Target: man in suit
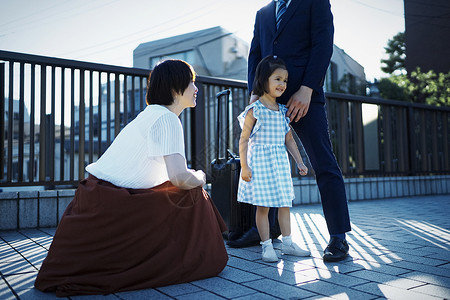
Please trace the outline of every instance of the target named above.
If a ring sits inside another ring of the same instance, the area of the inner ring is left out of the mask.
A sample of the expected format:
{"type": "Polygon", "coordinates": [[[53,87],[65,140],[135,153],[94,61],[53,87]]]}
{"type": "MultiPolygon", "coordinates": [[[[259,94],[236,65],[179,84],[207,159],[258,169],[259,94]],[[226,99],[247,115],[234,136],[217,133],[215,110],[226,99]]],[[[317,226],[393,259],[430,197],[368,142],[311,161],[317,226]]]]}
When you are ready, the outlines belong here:
{"type": "MultiPolygon", "coordinates": [[[[349,248],[345,238],[345,233],[351,230],[345,189],[341,171],[332,150],[328,129],[328,122],[326,114],[323,86],[325,75],[332,55],[334,30],[333,21],[329,0],[280,0],[271,2],[257,12],[254,28],[254,33],[249,54],[248,65],[248,87],[251,92],[257,64],[267,55],[274,55],[284,59],[288,69],[288,79],[287,90],[277,101],[288,106],[287,116],[291,119],[291,124],[304,146],[316,175],[316,180],[320,191],[323,209],[330,237],[330,242],[324,252],[323,258],[327,261],[338,261],[343,259],[347,256],[349,248]]],[[[240,239],[241,244],[246,242],[244,237],[255,237],[247,233],[240,239]]],[[[250,102],[257,101],[257,96],[251,95],[250,102]]]]}

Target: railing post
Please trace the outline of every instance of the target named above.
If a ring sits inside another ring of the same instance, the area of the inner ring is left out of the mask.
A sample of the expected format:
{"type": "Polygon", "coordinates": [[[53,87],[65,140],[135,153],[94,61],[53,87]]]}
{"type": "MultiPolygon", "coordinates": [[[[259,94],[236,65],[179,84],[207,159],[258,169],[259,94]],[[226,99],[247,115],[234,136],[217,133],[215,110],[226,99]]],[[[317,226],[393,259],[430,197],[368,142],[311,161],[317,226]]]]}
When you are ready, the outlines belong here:
{"type": "Polygon", "coordinates": [[[407,109],[407,123],[408,139],[409,161],[409,169],[410,171],[408,175],[412,175],[413,176],[417,175],[416,153],[415,129],[415,125],[414,110],[411,104],[410,104],[407,109]]]}
{"type": "Polygon", "coordinates": [[[448,131],[450,119],[450,113],[446,112],[443,112],[442,115],[443,115],[443,119],[442,124],[443,122],[443,128],[442,133],[443,137],[444,165],[444,170],[449,170],[450,168],[450,161],[449,154],[450,156],[449,141],[449,135],[448,131]]]}
{"type": "Polygon", "coordinates": [[[14,62],[10,60],[9,65],[9,86],[8,109],[8,134],[7,138],[8,142],[8,149],[7,154],[8,152],[7,165],[7,180],[11,182],[13,177],[12,172],[13,166],[12,168],[13,156],[13,146],[14,126],[13,101],[14,91],[13,93],[14,85],[14,62]]]}
{"type": "Polygon", "coordinates": [[[25,111],[24,107],[25,95],[24,96],[25,91],[24,84],[25,80],[24,71],[25,70],[23,61],[20,64],[19,88],[19,130],[18,135],[19,139],[18,148],[18,180],[19,182],[23,181],[24,177],[24,139],[25,141],[24,122],[25,111]]]}
{"type": "Polygon", "coordinates": [[[390,107],[389,107],[385,105],[382,106],[383,110],[383,133],[384,155],[384,161],[385,171],[387,172],[391,172],[393,171],[392,166],[392,136],[391,115],[391,111],[390,107]]]}
{"type": "Polygon", "coordinates": [[[431,144],[432,148],[432,170],[437,171],[439,170],[438,155],[438,141],[437,130],[438,132],[437,122],[436,118],[437,118],[437,111],[433,111],[429,113],[433,114],[432,115],[431,122],[431,136],[432,140],[431,144]]]}
{"type": "Polygon", "coordinates": [[[338,132],[339,136],[338,140],[340,141],[338,146],[340,150],[340,165],[344,174],[349,172],[348,164],[349,160],[348,154],[349,156],[348,129],[348,102],[343,101],[338,104],[339,110],[339,117],[340,131],[338,132]]]}
{"type": "Polygon", "coordinates": [[[89,120],[89,124],[88,128],[89,136],[88,140],[89,140],[88,144],[89,148],[88,159],[88,163],[94,162],[93,161],[94,147],[94,141],[93,143],[94,135],[94,126],[93,103],[93,72],[91,69],[89,72],[89,120]]]}
{"type": "Polygon", "coordinates": [[[115,73],[114,90],[114,139],[119,133],[121,128],[120,123],[121,125],[120,114],[120,77],[118,73],[115,73]]]}
{"type": "MultiPolygon", "coordinates": [[[[52,121],[52,115],[50,114],[46,114],[44,121],[45,125],[46,123],[45,130],[45,148],[48,149],[52,149],[52,140],[51,138],[54,127],[52,121]]],[[[45,175],[46,181],[53,181],[53,177],[51,172],[53,165],[53,159],[51,151],[46,150],[45,155],[45,171],[46,171],[45,175]]]]}
{"type": "Polygon", "coordinates": [[[47,173],[46,169],[47,165],[46,160],[46,151],[47,153],[46,144],[47,121],[46,118],[46,81],[47,73],[46,71],[47,65],[41,65],[41,70],[40,81],[41,85],[40,96],[40,115],[39,148],[39,181],[46,181],[47,179],[46,177],[47,173]]]}
{"type": "Polygon", "coordinates": [[[55,73],[56,71],[56,67],[52,65],[51,70],[51,104],[50,102],[51,109],[48,129],[49,127],[47,138],[49,141],[47,148],[48,158],[47,162],[49,167],[47,171],[50,175],[50,180],[53,182],[55,179],[55,134],[56,130],[55,119],[55,113],[56,91],[56,85],[55,87],[56,77],[55,73]]]}
{"type": "Polygon", "coordinates": [[[355,103],[355,116],[354,114],[355,119],[356,137],[355,135],[356,153],[356,169],[357,173],[363,173],[365,165],[364,160],[364,134],[363,130],[362,111],[362,104],[360,103],[355,103]]]}
{"type": "Polygon", "coordinates": [[[420,119],[419,121],[420,127],[420,135],[419,146],[421,158],[421,166],[420,171],[425,172],[423,171],[428,171],[428,156],[427,152],[426,135],[427,124],[426,123],[426,112],[422,110],[421,110],[419,115],[420,119]]]}
{"type": "Polygon", "coordinates": [[[35,113],[36,101],[35,96],[36,82],[36,66],[33,62],[31,65],[31,87],[30,92],[31,90],[30,105],[30,146],[29,154],[30,159],[29,174],[29,181],[32,182],[35,180],[35,153],[35,113]]]}
{"type": "Polygon", "coordinates": [[[397,124],[396,129],[398,142],[397,140],[397,147],[398,167],[401,174],[406,174],[408,170],[407,169],[407,164],[409,153],[405,146],[407,145],[407,129],[405,117],[405,110],[401,107],[396,107],[396,118],[397,124]]]}
{"type": "Polygon", "coordinates": [[[75,145],[75,91],[75,70],[73,67],[71,70],[71,83],[70,85],[71,89],[70,94],[71,92],[71,98],[70,103],[71,107],[70,112],[71,119],[70,136],[70,146],[69,150],[70,162],[70,180],[73,181],[75,180],[74,176],[75,172],[75,149],[74,151],[75,145]]]}
{"type": "Polygon", "coordinates": [[[61,68],[61,105],[60,112],[61,116],[60,121],[60,171],[60,180],[64,180],[65,162],[64,156],[65,154],[64,148],[65,140],[65,84],[66,86],[65,79],[65,68],[61,68]]]}
{"type": "Polygon", "coordinates": [[[204,158],[206,153],[204,152],[206,144],[205,131],[205,103],[206,99],[204,91],[204,85],[200,82],[195,82],[198,89],[197,96],[197,104],[195,108],[191,110],[191,128],[193,128],[192,133],[191,143],[192,147],[192,169],[203,169],[205,172],[207,168],[205,164],[204,158]]]}
{"type": "Polygon", "coordinates": [[[0,63],[0,180],[4,180],[4,160],[5,150],[4,152],[5,146],[5,63],[1,62],[3,63],[0,63]]]}
{"type": "Polygon", "coordinates": [[[98,100],[97,119],[98,125],[97,129],[98,137],[98,156],[99,158],[102,154],[103,149],[102,148],[102,122],[102,103],[103,99],[102,96],[103,90],[102,92],[101,76],[102,78],[101,72],[98,72],[98,81],[99,85],[98,94],[98,100]]]}
{"type": "Polygon", "coordinates": [[[107,88],[106,107],[106,133],[107,145],[111,144],[111,81],[110,79],[111,73],[108,72],[107,75],[107,88]]]}
{"type": "Polygon", "coordinates": [[[85,169],[84,171],[85,165],[85,69],[80,69],[80,82],[79,105],[79,130],[78,163],[78,180],[84,179],[85,169]]]}

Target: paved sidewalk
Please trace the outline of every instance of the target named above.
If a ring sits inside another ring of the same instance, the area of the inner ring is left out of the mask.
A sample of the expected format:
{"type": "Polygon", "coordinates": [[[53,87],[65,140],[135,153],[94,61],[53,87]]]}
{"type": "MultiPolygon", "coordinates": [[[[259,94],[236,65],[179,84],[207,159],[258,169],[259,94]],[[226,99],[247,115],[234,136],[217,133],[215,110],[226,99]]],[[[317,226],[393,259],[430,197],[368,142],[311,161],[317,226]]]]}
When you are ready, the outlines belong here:
{"type": "MultiPolygon", "coordinates": [[[[450,299],[450,195],[441,196],[417,197],[353,202],[349,203],[353,231],[347,237],[350,247],[350,256],[344,261],[337,263],[324,263],[320,256],[329,239],[320,205],[293,207],[291,217],[294,240],[301,244],[306,244],[313,254],[311,258],[298,258],[284,255],[278,263],[265,263],[260,260],[260,247],[240,249],[228,248],[229,260],[228,265],[218,277],[172,286],[101,296],[77,296],[66,299],[229,299],[319,299],[329,297],[335,299],[450,299]]],[[[43,293],[33,288],[34,279],[50,245],[55,228],[0,232],[0,299],[61,299],[50,293],[43,293]]],[[[281,248],[278,240],[275,248],[281,248]]]]}

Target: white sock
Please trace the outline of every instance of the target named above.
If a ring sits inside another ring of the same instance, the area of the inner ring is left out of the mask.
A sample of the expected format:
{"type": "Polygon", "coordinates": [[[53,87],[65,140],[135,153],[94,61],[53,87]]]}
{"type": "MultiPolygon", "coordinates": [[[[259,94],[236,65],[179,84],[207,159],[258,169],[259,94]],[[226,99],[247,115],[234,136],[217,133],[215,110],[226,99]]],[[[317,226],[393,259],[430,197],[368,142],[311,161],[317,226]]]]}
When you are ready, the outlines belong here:
{"type": "Polygon", "coordinates": [[[292,239],[291,235],[287,236],[282,236],[282,240],[283,244],[284,244],[288,246],[290,246],[292,243],[292,239]]]}
{"type": "Polygon", "coordinates": [[[262,246],[264,248],[268,246],[272,245],[272,240],[270,239],[267,240],[263,242],[260,242],[260,243],[262,246]]]}

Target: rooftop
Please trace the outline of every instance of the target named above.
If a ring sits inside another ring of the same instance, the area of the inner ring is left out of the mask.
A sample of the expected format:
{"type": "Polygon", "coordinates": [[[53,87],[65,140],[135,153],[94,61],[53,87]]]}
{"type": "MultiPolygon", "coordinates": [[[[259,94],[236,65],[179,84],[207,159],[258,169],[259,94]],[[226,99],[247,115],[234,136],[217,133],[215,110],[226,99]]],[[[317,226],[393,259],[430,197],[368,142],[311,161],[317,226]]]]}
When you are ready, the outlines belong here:
{"type": "MultiPolygon", "coordinates": [[[[260,247],[237,249],[228,248],[229,260],[225,269],[216,277],[183,284],[151,289],[119,293],[105,296],[89,296],[71,297],[71,299],[252,299],[319,299],[328,297],[340,299],[441,299],[450,298],[450,222],[448,216],[450,209],[450,195],[440,195],[351,202],[349,206],[353,230],[346,236],[350,246],[350,255],[346,260],[336,263],[324,263],[320,255],[327,244],[328,236],[320,204],[292,207],[292,229],[294,240],[310,249],[313,256],[306,258],[285,256],[277,263],[265,263],[260,260],[260,247]]],[[[35,277],[51,243],[55,228],[42,228],[0,232],[0,299],[57,299],[53,293],[43,293],[33,288],[35,277]]],[[[279,240],[275,245],[280,248],[279,240]]]]}

